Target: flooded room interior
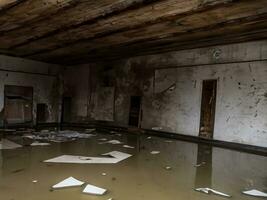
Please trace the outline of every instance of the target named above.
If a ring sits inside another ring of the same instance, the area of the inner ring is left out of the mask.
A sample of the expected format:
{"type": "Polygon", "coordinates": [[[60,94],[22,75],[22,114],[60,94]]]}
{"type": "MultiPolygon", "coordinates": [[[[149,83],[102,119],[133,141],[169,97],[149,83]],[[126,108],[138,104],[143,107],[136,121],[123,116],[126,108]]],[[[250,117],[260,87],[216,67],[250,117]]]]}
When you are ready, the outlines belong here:
{"type": "Polygon", "coordinates": [[[248,200],[267,199],[267,0],[262,0],[0,0],[0,200],[186,200],[248,200]]]}

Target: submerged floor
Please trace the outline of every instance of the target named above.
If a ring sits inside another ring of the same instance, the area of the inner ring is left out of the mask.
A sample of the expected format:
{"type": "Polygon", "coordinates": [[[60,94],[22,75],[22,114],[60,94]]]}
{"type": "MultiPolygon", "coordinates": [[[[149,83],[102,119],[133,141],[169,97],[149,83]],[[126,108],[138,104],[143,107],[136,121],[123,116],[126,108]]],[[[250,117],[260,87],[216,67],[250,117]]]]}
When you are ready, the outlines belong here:
{"type": "Polygon", "coordinates": [[[145,136],[139,136],[124,134],[122,136],[101,133],[97,133],[97,136],[87,139],[80,139],[76,141],[60,143],[54,143],[49,146],[24,147],[12,150],[0,150],[0,199],[7,200],[82,200],[93,199],[106,200],[110,198],[117,200],[208,200],[224,199],[222,197],[213,195],[209,195],[194,191],[194,188],[203,187],[209,187],[233,196],[231,199],[241,200],[258,198],[242,195],[241,191],[247,189],[257,189],[266,192],[267,186],[267,157],[239,152],[235,151],[198,144],[162,138],[154,137],[150,139],[145,136]],[[65,154],[88,156],[95,156],[115,150],[131,154],[133,154],[133,156],[117,164],[57,164],[45,163],[41,161],[65,154]],[[108,193],[103,196],[94,196],[81,193],[81,188],[75,188],[52,191],[51,186],[64,179],[71,176],[97,186],[108,189],[108,193]],[[135,149],[128,149],[121,146],[123,145],[103,144],[99,144],[101,138],[116,139],[135,147],[135,149]],[[160,151],[160,154],[154,155],[150,154],[151,151],[160,151]],[[195,165],[203,163],[198,167],[195,165]],[[169,166],[172,169],[165,169],[169,166]],[[37,179],[37,183],[32,182],[37,179]],[[106,172],[105,176],[101,175],[106,172]]]}

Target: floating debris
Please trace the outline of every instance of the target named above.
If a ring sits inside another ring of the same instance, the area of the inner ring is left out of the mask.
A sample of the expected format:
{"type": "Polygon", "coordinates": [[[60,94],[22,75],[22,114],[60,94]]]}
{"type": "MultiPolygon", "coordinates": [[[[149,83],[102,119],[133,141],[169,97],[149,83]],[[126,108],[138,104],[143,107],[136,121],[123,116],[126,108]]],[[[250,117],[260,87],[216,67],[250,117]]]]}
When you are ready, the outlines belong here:
{"type": "Polygon", "coordinates": [[[124,148],[127,148],[134,149],[135,147],[127,145],[123,145],[124,148]]]}
{"type": "Polygon", "coordinates": [[[20,145],[7,139],[2,139],[0,142],[0,149],[14,149],[22,147],[22,145],[20,145]]]}
{"type": "Polygon", "coordinates": [[[98,187],[97,187],[93,185],[87,184],[83,191],[83,193],[97,195],[102,195],[108,190],[98,187]]]}
{"type": "Polygon", "coordinates": [[[152,130],[159,131],[163,129],[162,127],[152,127],[152,130]]]}
{"type": "Polygon", "coordinates": [[[241,193],[248,195],[256,197],[267,197],[267,193],[265,193],[255,189],[251,189],[253,190],[244,191],[241,193]]]}
{"type": "Polygon", "coordinates": [[[196,190],[196,191],[205,193],[206,194],[214,193],[215,194],[221,196],[230,198],[231,196],[227,194],[220,192],[210,188],[198,188],[194,190],[196,190]]]}
{"type": "Polygon", "coordinates": [[[32,146],[47,146],[52,144],[49,143],[45,143],[35,142],[30,145],[32,146]]]}
{"type": "Polygon", "coordinates": [[[171,170],[173,168],[169,166],[166,166],[165,169],[167,170],[171,170]]]}
{"type": "Polygon", "coordinates": [[[194,167],[199,167],[206,164],[206,162],[204,162],[194,165],[194,167]]]}
{"type": "Polygon", "coordinates": [[[72,177],[70,177],[60,182],[53,186],[51,187],[54,189],[59,189],[69,187],[81,186],[85,183],[83,182],[78,180],[72,177]]]}
{"type": "Polygon", "coordinates": [[[150,153],[154,155],[159,154],[160,154],[160,151],[151,151],[150,153]]]}
{"type": "Polygon", "coordinates": [[[101,154],[104,156],[110,156],[109,158],[105,157],[92,157],[78,156],[68,155],[64,155],[51,159],[45,161],[43,162],[50,163],[67,163],[86,164],[114,164],[122,161],[132,156],[133,155],[117,151],[113,151],[105,154],[101,154]]]}

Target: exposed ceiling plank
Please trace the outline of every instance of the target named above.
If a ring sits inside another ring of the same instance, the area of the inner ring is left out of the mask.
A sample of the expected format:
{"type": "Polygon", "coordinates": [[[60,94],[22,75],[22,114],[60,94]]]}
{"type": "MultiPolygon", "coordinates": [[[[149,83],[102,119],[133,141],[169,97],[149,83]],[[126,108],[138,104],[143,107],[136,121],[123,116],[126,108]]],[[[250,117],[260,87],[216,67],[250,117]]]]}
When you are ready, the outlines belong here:
{"type": "MultiPolygon", "coordinates": [[[[235,6],[231,7],[222,7],[210,10],[202,13],[198,13],[180,18],[177,26],[177,20],[175,20],[176,23],[172,22],[166,22],[135,30],[131,30],[118,33],[104,37],[97,38],[93,40],[79,42],[69,46],[65,48],[61,48],[32,56],[27,56],[30,58],[41,57],[45,58],[50,57],[64,56],[85,54],[83,52],[91,52],[95,49],[102,48],[106,48],[107,46],[127,44],[127,43],[131,43],[172,36],[174,34],[180,34],[187,33],[191,31],[202,30],[202,29],[207,30],[210,28],[214,28],[214,26],[223,26],[228,23],[235,24],[233,23],[239,24],[240,20],[252,21],[255,16],[255,13],[267,13],[267,6],[262,8],[260,5],[257,11],[252,5],[254,4],[250,0],[250,4],[245,4],[245,7],[239,7],[242,8],[237,10],[235,6]],[[224,13],[224,18],[220,17],[224,13]]],[[[259,15],[258,17],[263,17],[259,15]]],[[[267,2],[265,1],[265,5],[267,2]]]]}
{"type": "Polygon", "coordinates": [[[96,0],[88,0],[84,1],[80,1],[76,6],[71,9],[64,12],[59,12],[56,16],[48,17],[45,20],[30,24],[27,26],[15,30],[0,34],[0,48],[10,48],[16,46],[20,46],[26,43],[35,41],[43,38],[47,38],[57,34],[63,33],[81,26],[88,24],[94,24],[99,19],[112,16],[129,9],[138,8],[150,3],[151,3],[163,0],[96,0]]]}
{"type": "Polygon", "coordinates": [[[257,26],[261,28],[260,30],[250,30],[255,26],[247,23],[240,23],[241,27],[237,25],[226,27],[218,27],[213,30],[208,31],[210,32],[205,31],[188,34],[181,35],[176,38],[171,37],[160,40],[151,41],[139,43],[129,44],[126,46],[111,46],[104,49],[102,48],[90,53],[87,55],[81,55],[74,57],[69,58],[63,57],[54,58],[48,61],[60,64],[68,65],[79,64],[90,62],[94,62],[108,60],[113,60],[135,56],[148,55],[173,51],[189,49],[217,45],[251,41],[265,39],[267,39],[267,27],[266,23],[262,21],[257,26]],[[233,31],[235,32],[233,35],[233,31]]]}
{"type": "Polygon", "coordinates": [[[232,2],[228,0],[222,0],[212,1],[212,4],[203,4],[203,1],[195,0],[170,0],[168,1],[164,1],[145,6],[143,8],[136,10],[130,10],[114,16],[100,20],[95,23],[91,24],[86,24],[77,28],[65,31],[40,40],[31,41],[28,43],[14,49],[18,51],[22,49],[24,54],[30,54],[34,51],[34,53],[41,51],[49,50],[73,44],[77,42],[84,42],[84,40],[93,39],[91,38],[107,35],[132,29],[142,28],[152,24],[158,23],[162,21],[171,20],[178,18],[178,16],[188,15],[197,12],[205,10],[212,6],[224,4],[232,2]],[[26,48],[28,52],[25,51],[26,48]]]}
{"type": "Polygon", "coordinates": [[[77,0],[27,0],[9,9],[5,14],[0,16],[0,32],[12,30],[26,25],[28,23],[33,21],[37,21],[41,19],[46,19],[47,17],[52,15],[58,12],[58,11],[74,5],[77,3],[77,0]]]}

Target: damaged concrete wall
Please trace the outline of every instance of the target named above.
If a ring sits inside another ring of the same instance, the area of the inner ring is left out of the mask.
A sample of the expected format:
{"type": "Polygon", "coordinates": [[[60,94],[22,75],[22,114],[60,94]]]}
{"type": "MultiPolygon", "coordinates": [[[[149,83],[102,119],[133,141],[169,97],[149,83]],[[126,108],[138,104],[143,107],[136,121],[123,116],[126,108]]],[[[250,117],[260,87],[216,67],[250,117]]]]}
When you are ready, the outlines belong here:
{"type": "MultiPolygon", "coordinates": [[[[97,89],[97,85],[102,85],[103,81],[111,83],[106,85],[115,87],[114,123],[121,125],[128,125],[130,100],[131,96],[138,95],[142,96],[142,107],[143,115],[141,125],[142,128],[150,129],[154,127],[160,127],[163,131],[195,136],[199,134],[202,87],[203,80],[212,79],[217,79],[217,97],[214,133],[213,138],[219,140],[267,147],[267,41],[252,42],[187,50],[147,56],[135,57],[123,60],[104,63],[96,63],[91,65],[93,69],[90,76],[94,77],[92,82],[88,83],[88,78],[82,81],[92,88],[86,91],[96,97],[97,89]],[[106,77],[102,74],[108,74],[109,81],[104,81],[106,77]],[[106,71],[107,67],[109,72],[106,71]]],[[[93,120],[97,118],[98,113],[90,114],[94,109],[94,101],[87,105],[88,112],[87,117],[93,120]]],[[[83,73],[81,69],[77,74],[83,73]]],[[[82,101],[82,97],[81,98],[76,101],[82,101]]],[[[80,78],[77,84],[81,83],[80,78]]],[[[89,102],[84,100],[83,103],[89,102]]]]}
{"type": "Polygon", "coordinates": [[[60,95],[58,90],[59,80],[58,75],[61,69],[61,67],[57,65],[53,65],[24,59],[6,56],[0,55],[0,109],[1,113],[0,117],[1,125],[3,124],[4,92],[4,86],[9,85],[24,86],[33,87],[33,118],[35,123],[36,117],[36,108],[38,103],[43,103],[47,104],[48,111],[48,116],[46,122],[58,122],[59,100],[60,95]]]}

